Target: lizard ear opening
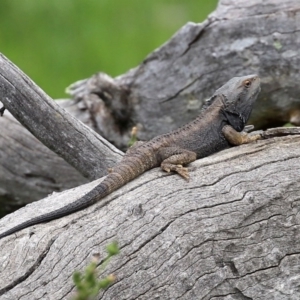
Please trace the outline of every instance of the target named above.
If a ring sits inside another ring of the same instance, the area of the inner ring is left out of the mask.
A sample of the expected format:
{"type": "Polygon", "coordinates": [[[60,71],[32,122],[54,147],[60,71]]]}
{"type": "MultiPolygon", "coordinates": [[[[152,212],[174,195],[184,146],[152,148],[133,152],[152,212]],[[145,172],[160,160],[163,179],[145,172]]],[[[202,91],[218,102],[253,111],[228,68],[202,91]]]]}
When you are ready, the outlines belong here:
{"type": "Polygon", "coordinates": [[[210,98],[205,100],[204,105],[203,103],[202,109],[204,110],[208,107],[217,99],[217,95],[214,95],[210,98]]]}

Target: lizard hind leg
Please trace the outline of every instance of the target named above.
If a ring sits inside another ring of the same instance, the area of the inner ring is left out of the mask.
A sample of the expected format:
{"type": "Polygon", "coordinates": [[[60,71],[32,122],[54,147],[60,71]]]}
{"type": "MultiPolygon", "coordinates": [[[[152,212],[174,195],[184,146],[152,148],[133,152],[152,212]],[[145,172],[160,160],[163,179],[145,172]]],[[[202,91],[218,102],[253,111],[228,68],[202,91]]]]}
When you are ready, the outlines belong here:
{"type": "Polygon", "coordinates": [[[165,147],[160,149],[158,154],[159,154],[162,159],[161,167],[164,171],[169,172],[174,171],[172,172],[177,172],[179,175],[188,180],[189,178],[189,173],[187,168],[183,167],[183,166],[196,160],[196,153],[188,150],[183,149],[176,147],[165,147]]]}

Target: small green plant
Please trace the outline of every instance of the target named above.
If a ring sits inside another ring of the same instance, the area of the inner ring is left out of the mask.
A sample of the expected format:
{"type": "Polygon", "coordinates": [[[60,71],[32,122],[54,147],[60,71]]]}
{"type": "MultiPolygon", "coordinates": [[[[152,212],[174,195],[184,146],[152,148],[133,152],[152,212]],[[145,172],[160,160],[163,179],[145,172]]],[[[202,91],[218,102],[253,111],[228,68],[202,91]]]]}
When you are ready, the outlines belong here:
{"type": "MultiPolygon", "coordinates": [[[[73,275],[73,281],[76,287],[77,292],[73,300],[85,300],[92,299],[98,294],[101,289],[105,289],[115,281],[116,277],[112,274],[104,278],[99,280],[97,277],[98,273],[96,269],[99,263],[100,258],[99,254],[93,256],[91,263],[85,268],[84,272],[75,271],[73,275]]],[[[106,246],[107,256],[103,262],[100,266],[102,270],[106,267],[108,263],[111,258],[119,253],[119,248],[116,242],[114,242],[106,246]]]]}
{"type": "Polygon", "coordinates": [[[131,147],[137,140],[137,127],[133,127],[131,131],[131,137],[128,143],[128,147],[131,147]]]}

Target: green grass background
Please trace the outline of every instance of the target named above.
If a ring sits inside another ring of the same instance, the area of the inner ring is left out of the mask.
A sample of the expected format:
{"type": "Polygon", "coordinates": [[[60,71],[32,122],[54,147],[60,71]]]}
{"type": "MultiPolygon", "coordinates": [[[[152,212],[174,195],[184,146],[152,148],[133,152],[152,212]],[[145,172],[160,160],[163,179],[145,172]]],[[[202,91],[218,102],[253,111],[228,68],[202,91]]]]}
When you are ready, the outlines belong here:
{"type": "Polygon", "coordinates": [[[116,76],[123,73],[139,64],[149,53],[169,39],[174,33],[188,21],[201,22],[215,9],[218,0],[126,0],[122,1],[102,0],[1,0],[0,7],[0,51],[19,67],[53,98],[65,97],[64,91],[67,86],[73,82],[91,76],[94,72],[103,71],[112,76],[116,76]]]}

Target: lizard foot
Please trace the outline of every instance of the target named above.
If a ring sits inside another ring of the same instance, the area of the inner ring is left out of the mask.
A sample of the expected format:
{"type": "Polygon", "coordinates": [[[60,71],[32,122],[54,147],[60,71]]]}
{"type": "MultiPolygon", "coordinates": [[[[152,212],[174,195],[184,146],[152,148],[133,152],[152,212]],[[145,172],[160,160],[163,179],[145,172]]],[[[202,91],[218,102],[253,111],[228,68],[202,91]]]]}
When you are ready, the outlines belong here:
{"type": "Polygon", "coordinates": [[[163,163],[161,166],[161,167],[164,171],[168,172],[168,173],[172,171],[176,172],[181,176],[187,180],[189,180],[189,175],[188,168],[186,168],[181,165],[175,165],[167,163],[163,163]]]}
{"type": "Polygon", "coordinates": [[[260,132],[255,132],[248,134],[246,141],[246,143],[257,141],[257,140],[261,140],[262,138],[262,131],[260,132]]]}
{"type": "Polygon", "coordinates": [[[188,168],[184,167],[181,165],[177,165],[176,171],[175,169],[174,171],[176,172],[185,179],[188,180],[189,180],[190,176],[189,175],[188,168]]]}

